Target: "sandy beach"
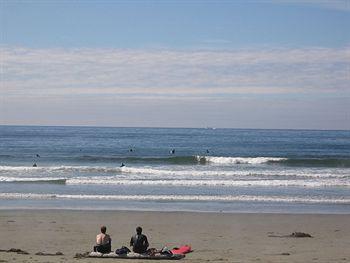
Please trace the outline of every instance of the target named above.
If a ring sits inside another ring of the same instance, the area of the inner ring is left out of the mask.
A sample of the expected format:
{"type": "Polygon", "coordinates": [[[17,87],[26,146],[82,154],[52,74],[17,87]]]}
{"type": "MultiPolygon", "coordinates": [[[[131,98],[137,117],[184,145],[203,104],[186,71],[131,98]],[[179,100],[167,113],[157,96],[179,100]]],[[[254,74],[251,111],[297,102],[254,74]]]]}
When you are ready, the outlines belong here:
{"type": "Polygon", "coordinates": [[[350,262],[350,215],[252,214],[197,213],[177,212],[138,212],[116,211],[77,211],[55,210],[1,210],[0,215],[0,249],[5,250],[12,248],[22,249],[30,254],[20,254],[0,251],[0,262],[96,262],[102,261],[107,262],[134,262],[130,260],[74,258],[75,254],[89,251],[93,246],[95,237],[99,230],[100,225],[105,224],[108,232],[111,236],[113,249],[119,248],[123,245],[127,245],[130,237],[137,225],[142,225],[145,233],[149,238],[151,247],[160,248],[164,246],[172,247],[187,244],[192,245],[194,252],[189,254],[181,261],[190,262],[350,262]],[[314,238],[277,237],[291,234],[296,231],[310,233],[314,238]],[[65,255],[55,256],[46,256],[34,255],[38,252],[51,253],[61,252],[65,255]]]}

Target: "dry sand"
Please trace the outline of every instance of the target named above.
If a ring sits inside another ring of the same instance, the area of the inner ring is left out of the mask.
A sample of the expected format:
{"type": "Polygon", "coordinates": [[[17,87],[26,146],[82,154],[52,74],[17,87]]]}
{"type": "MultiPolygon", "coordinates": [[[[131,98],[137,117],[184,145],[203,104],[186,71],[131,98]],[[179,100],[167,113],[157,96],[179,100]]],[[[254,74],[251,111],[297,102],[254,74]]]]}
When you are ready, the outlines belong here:
{"type": "MultiPolygon", "coordinates": [[[[0,210],[0,249],[18,248],[27,251],[30,255],[21,255],[16,253],[0,252],[0,262],[104,262],[143,262],[139,260],[101,259],[74,259],[75,253],[89,251],[93,246],[95,237],[101,224],[107,225],[107,231],[112,237],[112,245],[114,249],[128,244],[131,235],[137,225],[143,226],[144,232],[149,238],[151,247],[160,248],[166,246],[171,247],[190,243],[195,251],[179,262],[310,262],[350,262],[350,215],[247,214],[199,213],[167,212],[79,211],[43,210],[11,211],[0,210]],[[269,237],[269,235],[288,235],[295,231],[300,231],[310,233],[314,238],[269,237]],[[64,256],[41,256],[33,255],[38,252],[54,253],[58,251],[63,252],[64,256]]],[[[144,262],[153,262],[148,260],[144,262]]]]}

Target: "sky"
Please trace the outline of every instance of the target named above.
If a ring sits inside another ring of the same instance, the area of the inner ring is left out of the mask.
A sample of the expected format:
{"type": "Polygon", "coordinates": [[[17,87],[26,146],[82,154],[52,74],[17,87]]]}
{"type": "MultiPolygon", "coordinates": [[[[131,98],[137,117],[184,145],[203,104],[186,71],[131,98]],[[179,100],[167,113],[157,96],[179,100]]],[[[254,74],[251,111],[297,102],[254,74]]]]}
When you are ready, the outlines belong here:
{"type": "Polygon", "coordinates": [[[350,129],[350,0],[332,1],[301,0],[269,1],[193,1],[92,1],[18,1],[0,0],[0,125],[77,125],[131,127],[188,127],[306,129],[350,129]]]}

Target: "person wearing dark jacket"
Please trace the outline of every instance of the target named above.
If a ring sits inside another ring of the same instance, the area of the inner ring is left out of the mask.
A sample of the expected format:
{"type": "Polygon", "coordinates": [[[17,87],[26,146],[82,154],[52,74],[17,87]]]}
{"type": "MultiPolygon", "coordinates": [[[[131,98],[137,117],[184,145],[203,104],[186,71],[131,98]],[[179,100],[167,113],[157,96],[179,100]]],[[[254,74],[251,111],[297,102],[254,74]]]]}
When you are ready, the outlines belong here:
{"type": "Polygon", "coordinates": [[[146,236],[142,234],[142,229],[141,227],[137,227],[136,230],[136,235],[132,236],[130,241],[130,245],[133,249],[133,252],[138,253],[144,253],[146,252],[149,245],[148,241],[146,236]]]}

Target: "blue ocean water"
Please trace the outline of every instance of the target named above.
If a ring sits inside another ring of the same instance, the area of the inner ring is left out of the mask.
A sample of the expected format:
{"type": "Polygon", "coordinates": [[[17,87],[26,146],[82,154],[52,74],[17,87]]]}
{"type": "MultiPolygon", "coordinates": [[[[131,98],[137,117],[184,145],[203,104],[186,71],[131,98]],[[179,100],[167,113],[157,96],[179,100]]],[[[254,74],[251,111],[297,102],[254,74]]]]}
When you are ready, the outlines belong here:
{"type": "Polygon", "coordinates": [[[0,209],[21,208],[109,209],[178,211],[250,212],[321,213],[350,213],[350,131],[282,130],[227,129],[133,128],[78,127],[0,126],[0,209]]]}

